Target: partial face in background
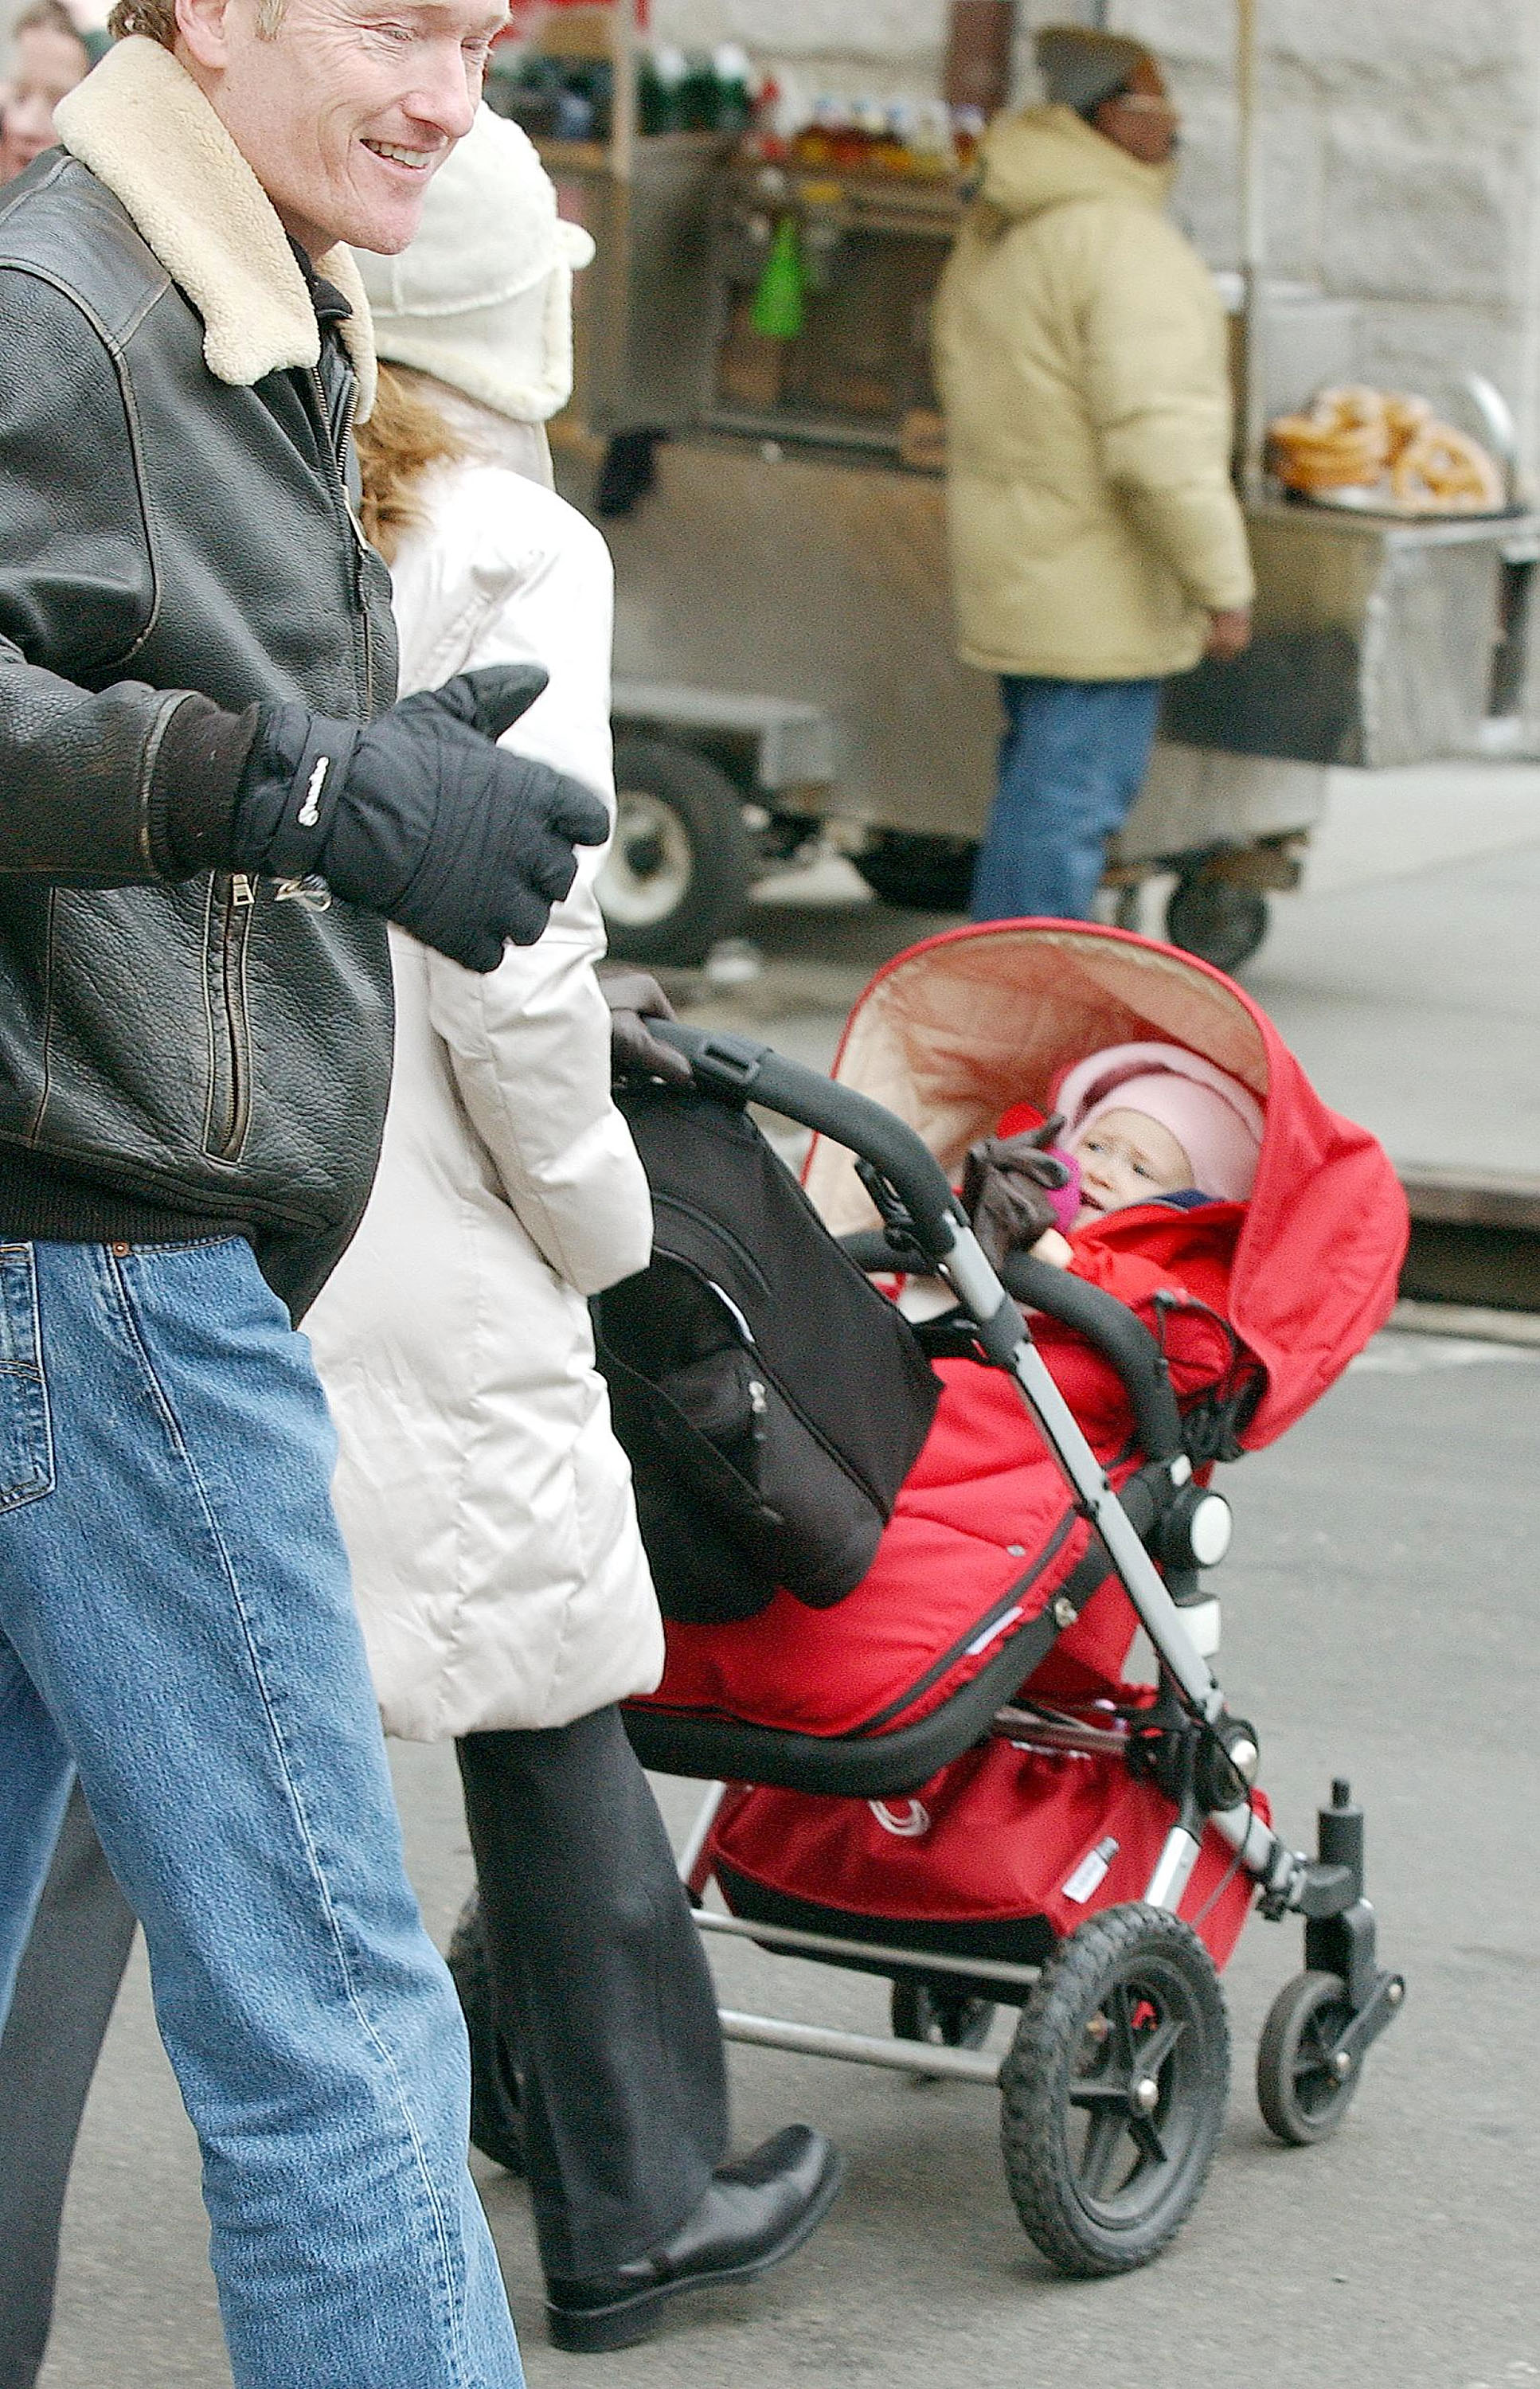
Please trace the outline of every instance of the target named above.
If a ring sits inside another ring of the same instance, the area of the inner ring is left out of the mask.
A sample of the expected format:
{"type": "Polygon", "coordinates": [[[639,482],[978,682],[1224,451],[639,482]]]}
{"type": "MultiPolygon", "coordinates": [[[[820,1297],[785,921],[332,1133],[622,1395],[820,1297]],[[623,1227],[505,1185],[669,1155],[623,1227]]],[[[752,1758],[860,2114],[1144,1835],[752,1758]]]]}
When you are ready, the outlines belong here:
{"type": "Polygon", "coordinates": [[[259,0],[178,0],[178,57],[198,83],[292,236],[313,259],[338,241],[390,256],[414,237],[428,181],[474,121],[491,39],[507,20],[504,0],[290,0],[272,32],[261,32],[259,0]]]}
{"type": "Polygon", "coordinates": [[[1110,1109],[1100,1114],[1072,1140],[1069,1148],[1080,1165],[1082,1206],[1075,1223],[1077,1227],[1114,1210],[1143,1203],[1193,1185],[1192,1166],[1185,1151],[1171,1131],[1147,1115],[1131,1109],[1110,1109]]]}
{"type": "Polygon", "coordinates": [[[53,117],[55,106],[84,77],[90,63],[82,43],[53,26],[32,26],[20,32],[16,41],[0,118],[0,183],[12,180],[55,142],[53,117]]]}
{"type": "Polygon", "coordinates": [[[1143,163],[1157,165],[1166,163],[1175,152],[1179,119],[1166,91],[1163,77],[1153,60],[1141,60],[1132,74],[1126,93],[1101,103],[1093,115],[1095,126],[1104,136],[1143,163]]]}

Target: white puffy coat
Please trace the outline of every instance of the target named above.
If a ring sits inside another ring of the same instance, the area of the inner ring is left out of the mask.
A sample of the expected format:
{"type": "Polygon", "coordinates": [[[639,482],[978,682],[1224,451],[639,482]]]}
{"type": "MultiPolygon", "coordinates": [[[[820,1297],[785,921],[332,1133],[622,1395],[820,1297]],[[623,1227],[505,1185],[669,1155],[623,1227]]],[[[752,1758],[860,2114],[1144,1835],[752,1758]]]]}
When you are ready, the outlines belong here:
{"type": "MultiPolygon", "coordinates": [[[[652,1218],[644,1175],[609,1092],[609,1016],[591,966],[604,946],[591,849],[573,890],[535,948],[511,948],[491,976],[476,976],[392,929],[397,1012],[395,1076],[376,1187],[357,1238],[306,1322],[341,1438],[335,1491],[386,1730],[423,1741],[484,1729],[559,1725],[658,1680],[662,1632],[635,1519],[628,1465],[612,1434],[583,1297],[645,1263],[652,1218]]],[[[602,536],[560,499],[498,462],[441,467],[424,486],[430,517],[404,541],[394,572],[404,692],[435,684],[468,667],[537,658],[551,685],[506,739],[614,796],[608,718],[612,570],[602,536]]]]}

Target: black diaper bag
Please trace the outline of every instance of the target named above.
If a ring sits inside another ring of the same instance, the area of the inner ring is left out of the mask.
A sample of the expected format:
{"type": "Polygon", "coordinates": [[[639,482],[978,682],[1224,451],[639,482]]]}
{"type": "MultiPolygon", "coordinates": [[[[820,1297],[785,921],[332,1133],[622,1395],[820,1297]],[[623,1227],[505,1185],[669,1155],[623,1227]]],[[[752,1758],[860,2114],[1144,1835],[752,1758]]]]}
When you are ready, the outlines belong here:
{"type": "Polygon", "coordinates": [[[617,1091],[652,1186],[655,1235],[650,1266],[592,1300],[597,1358],[609,1387],[615,1428],[632,1463],[641,1527],[664,1614],[683,1623],[716,1623],[755,1616],[781,1586],[812,1607],[833,1606],[866,1574],[900,1487],[928,1433],[941,1388],[907,1322],[832,1239],[798,1184],[745,1111],[728,1099],[650,1083],[617,1091]]]}

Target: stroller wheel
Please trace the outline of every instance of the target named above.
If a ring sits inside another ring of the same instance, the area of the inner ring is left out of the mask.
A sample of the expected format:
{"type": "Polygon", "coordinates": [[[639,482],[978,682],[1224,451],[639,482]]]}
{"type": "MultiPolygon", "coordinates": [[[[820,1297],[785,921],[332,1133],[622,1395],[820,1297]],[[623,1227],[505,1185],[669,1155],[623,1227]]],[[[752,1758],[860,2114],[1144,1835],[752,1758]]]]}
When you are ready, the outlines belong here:
{"type": "Polygon", "coordinates": [[[472,2144],[490,2159],[515,2175],[525,2170],[519,2077],[508,2040],[496,2023],[493,1994],[477,1897],[473,1892],[457,1921],[446,1961],[464,2012],[470,2049],[472,2088],[470,2134],[472,2144]]]}
{"type": "Polygon", "coordinates": [[[896,2038],[957,2049],[976,2050],[984,2047],[996,2015],[996,2003],[950,1987],[908,1980],[893,1984],[890,2005],[891,2028],[896,2038]]]}
{"type": "Polygon", "coordinates": [[[1009,2186],[1023,2226],[1043,2254],[1064,2273],[1089,2278],[1126,2270],[1150,2260],[1179,2228],[1202,2191],[1222,2126],[1228,2090],[1229,2042],[1223,1999],[1213,1961],[1190,1927],[1166,1911],[1129,1903],[1105,1910],[1058,1945],[1029,1997],[1002,2074],[1002,2147],[1009,2186]]]}
{"type": "Polygon", "coordinates": [[[1300,1973],[1282,1987],[1270,2008],[1258,2046],[1256,2080],[1259,2104],[1266,2125],[1279,2139],[1291,2145],[1308,2145],[1329,2137],[1339,2127],[1355,2093],[1362,2067],[1361,2056],[1333,2063],[1334,2044],[1353,2019],[1343,1979],[1328,1971],[1300,1973]]]}

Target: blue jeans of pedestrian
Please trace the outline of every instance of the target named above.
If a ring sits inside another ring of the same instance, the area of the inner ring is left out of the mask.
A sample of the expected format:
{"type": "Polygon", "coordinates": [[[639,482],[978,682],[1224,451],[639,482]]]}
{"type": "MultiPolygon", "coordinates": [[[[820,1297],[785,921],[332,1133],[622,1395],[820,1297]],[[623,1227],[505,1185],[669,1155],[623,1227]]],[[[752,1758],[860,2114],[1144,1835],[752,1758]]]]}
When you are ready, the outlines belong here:
{"type": "Polygon", "coordinates": [[[1027,917],[1089,918],[1104,863],[1107,839],[1126,819],[1148,771],[1162,684],[1155,679],[1096,682],[1003,675],[1000,683],[1006,723],[1000,747],[998,794],[974,870],[970,910],[975,921],[1027,917]]]}
{"type": "Polygon", "coordinates": [[[249,2389],[521,2389],[520,2361],[490,2237],[467,2169],[468,2063],[457,2001],[408,1886],[384,1749],[329,1496],[333,1432],[308,1351],[238,1239],[176,1246],[0,1244],[0,2014],[3,2018],[76,1765],[108,1859],[146,1933],[159,2025],[201,2145],[211,2254],[235,2383],[249,2389]]]}

